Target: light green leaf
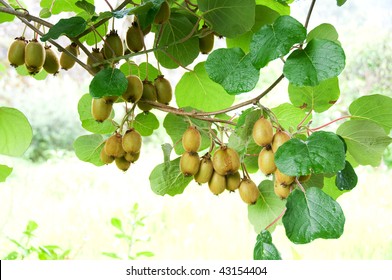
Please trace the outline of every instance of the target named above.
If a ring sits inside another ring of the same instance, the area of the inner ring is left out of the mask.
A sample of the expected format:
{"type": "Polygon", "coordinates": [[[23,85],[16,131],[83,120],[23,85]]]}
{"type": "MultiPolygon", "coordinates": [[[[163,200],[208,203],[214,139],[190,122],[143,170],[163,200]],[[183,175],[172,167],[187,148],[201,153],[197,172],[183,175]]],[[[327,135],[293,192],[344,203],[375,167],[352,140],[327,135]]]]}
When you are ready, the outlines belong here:
{"type": "Polygon", "coordinates": [[[342,191],[337,188],[336,183],[336,176],[332,176],[334,177],[324,177],[324,185],[322,189],[322,191],[335,200],[343,194],[349,191],[346,190],[342,191]]]}
{"type": "Polygon", "coordinates": [[[114,218],[111,219],[111,222],[112,226],[113,226],[118,229],[118,230],[123,231],[122,227],[122,223],[120,219],[114,217],[114,218]]]}
{"type": "Polygon", "coordinates": [[[95,43],[97,43],[101,42],[103,37],[104,37],[107,32],[107,23],[106,23],[104,24],[103,24],[97,28],[96,27],[96,32],[97,32],[102,36],[98,36],[96,33],[92,32],[89,33],[81,38],[80,39],[81,42],[86,42],[87,45],[91,46],[95,46],[95,43]]]}
{"type": "Polygon", "coordinates": [[[259,171],[258,162],[258,155],[261,151],[263,147],[260,146],[255,143],[252,137],[251,137],[247,146],[246,153],[246,154],[250,156],[244,156],[243,160],[246,167],[248,173],[255,173],[259,171]]]}
{"type": "Polygon", "coordinates": [[[38,224],[34,221],[30,220],[26,226],[26,228],[24,234],[30,235],[38,228],[38,224]]]}
{"type": "Polygon", "coordinates": [[[257,236],[257,241],[254,248],[253,259],[256,260],[281,260],[281,257],[279,252],[275,246],[272,242],[271,232],[264,230],[257,236]]]}
{"type": "Polygon", "coordinates": [[[65,35],[71,37],[75,37],[81,33],[86,29],[87,24],[86,20],[81,17],[75,16],[77,17],[73,17],[65,19],[61,19],[54,25],[50,28],[48,32],[41,37],[41,41],[45,42],[46,41],[50,39],[58,39],[60,36],[65,35]]]}
{"type": "Polygon", "coordinates": [[[178,83],[175,89],[176,102],[179,107],[183,107],[192,106],[193,108],[205,111],[213,111],[227,108],[233,104],[235,97],[226,93],[222,86],[214,82],[209,78],[205,68],[205,63],[201,62],[195,66],[194,70],[184,74],[178,83]]]}
{"type": "Polygon", "coordinates": [[[113,68],[107,68],[102,70],[95,76],[91,82],[89,87],[90,95],[94,98],[100,98],[106,96],[121,96],[126,90],[128,85],[128,81],[123,73],[119,69],[113,68]]]}
{"type": "Polygon", "coordinates": [[[155,115],[151,112],[147,112],[147,113],[144,112],[139,114],[135,117],[133,124],[135,129],[143,136],[148,136],[152,135],[153,131],[159,128],[159,122],[155,115]]]}
{"type": "Polygon", "coordinates": [[[42,8],[39,14],[40,19],[41,18],[47,18],[51,17],[52,13],[51,15],[50,9],[46,8],[42,8]]]}
{"type": "Polygon", "coordinates": [[[256,0],[256,4],[265,6],[275,11],[281,15],[289,15],[290,13],[290,6],[287,5],[287,4],[274,0],[256,0]]]}
{"type": "Polygon", "coordinates": [[[91,163],[97,166],[101,166],[105,164],[103,164],[100,159],[100,153],[104,145],[104,140],[102,136],[97,134],[90,135],[86,135],[78,137],[74,142],[73,145],[76,155],[80,160],[91,163]]]}
{"type": "Polygon", "coordinates": [[[0,13],[0,24],[6,22],[10,22],[14,21],[15,17],[14,15],[4,13],[0,13]]]}
{"type": "Polygon", "coordinates": [[[11,156],[22,156],[29,146],[32,140],[32,129],[29,122],[22,112],[14,108],[4,107],[0,107],[0,154],[11,156]]]}
{"type": "Polygon", "coordinates": [[[130,74],[139,76],[139,77],[142,81],[146,79],[147,77],[147,71],[148,73],[148,79],[151,81],[155,80],[160,74],[158,70],[152,65],[150,63],[142,62],[138,67],[136,64],[129,62],[125,62],[120,66],[120,70],[124,73],[125,76],[131,75],[130,74]]]}
{"type": "Polygon", "coordinates": [[[34,75],[30,75],[28,69],[27,71],[26,65],[21,65],[16,68],[17,73],[22,76],[28,76],[32,77],[37,80],[43,80],[47,78],[48,73],[43,69],[38,73],[34,75]]]}
{"type": "Polygon", "coordinates": [[[80,0],[82,1],[78,1],[74,4],[78,7],[82,9],[88,13],[88,14],[93,15],[95,14],[95,7],[94,5],[90,3],[85,0],[80,0]]]}
{"type": "MultiPolygon", "coordinates": [[[[77,13],[81,11],[83,10],[81,9],[75,5],[76,1],[66,0],[60,0],[62,1],[56,0],[57,1],[49,0],[41,0],[40,3],[41,8],[47,8],[52,10],[52,14],[58,14],[64,12],[73,12],[77,13]]],[[[95,0],[86,0],[86,2],[93,4],[95,0]]]]}
{"type": "Polygon", "coordinates": [[[330,24],[326,23],[324,23],[311,30],[308,34],[306,39],[307,43],[316,38],[319,39],[323,39],[331,41],[336,43],[340,45],[340,43],[338,40],[339,35],[338,34],[334,26],[330,24]]]}
{"type": "MultiPolygon", "coordinates": [[[[279,121],[279,123],[285,130],[289,130],[291,128],[296,129],[296,128],[306,116],[306,112],[303,110],[299,108],[297,108],[291,104],[287,103],[283,103],[277,107],[271,109],[271,110],[275,115],[279,121]]],[[[307,119],[311,121],[311,116],[307,119]]]]}
{"type": "Polygon", "coordinates": [[[13,168],[9,167],[6,165],[4,165],[0,164],[0,183],[3,182],[5,182],[6,178],[12,173],[13,168]]]}

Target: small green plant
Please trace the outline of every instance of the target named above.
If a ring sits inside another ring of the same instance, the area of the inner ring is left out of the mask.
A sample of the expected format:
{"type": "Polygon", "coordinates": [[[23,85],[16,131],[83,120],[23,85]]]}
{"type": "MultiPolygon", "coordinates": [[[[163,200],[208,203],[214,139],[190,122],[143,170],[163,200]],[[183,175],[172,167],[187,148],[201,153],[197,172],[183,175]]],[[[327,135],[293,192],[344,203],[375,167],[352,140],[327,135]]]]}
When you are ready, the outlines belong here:
{"type": "Polygon", "coordinates": [[[10,242],[11,242],[17,246],[17,250],[10,252],[2,259],[7,260],[16,260],[33,259],[36,257],[40,260],[63,260],[68,259],[69,253],[70,255],[70,250],[64,250],[56,245],[34,245],[37,238],[34,233],[38,227],[38,224],[34,221],[29,221],[23,233],[22,237],[18,241],[9,237],[10,242]]]}
{"type": "Polygon", "coordinates": [[[123,223],[123,221],[116,217],[111,218],[111,225],[116,228],[118,232],[114,236],[124,244],[123,249],[124,247],[124,252],[119,254],[112,252],[103,252],[102,254],[108,257],[115,259],[125,259],[134,260],[138,259],[142,257],[153,257],[154,253],[147,251],[141,251],[134,253],[134,244],[144,241],[149,241],[150,237],[142,239],[136,232],[141,228],[145,226],[144,221],[147,216],[141,215],[139,211],[139,207],[138,203],[135,203],[130,211],[128,216],[126,222],[123,223]]]}

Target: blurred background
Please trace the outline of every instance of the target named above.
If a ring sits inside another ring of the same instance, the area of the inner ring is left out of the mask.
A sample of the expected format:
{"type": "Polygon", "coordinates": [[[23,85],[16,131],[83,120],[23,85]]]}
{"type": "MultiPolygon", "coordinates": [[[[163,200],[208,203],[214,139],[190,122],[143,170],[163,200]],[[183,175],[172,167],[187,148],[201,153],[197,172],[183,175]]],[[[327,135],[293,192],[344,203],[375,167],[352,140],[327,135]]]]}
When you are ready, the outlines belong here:
{"type": "MultiPolygon", "coordinates": [[[[57,77],[49,76],[43,80],[21,76],[7,63],[7,50],[13,39],[21,34],[23,27],[17,20],[13,23],[0,24],[0,106],[14,107],[22,111],[30,121],[34,132],[33,142],[23,158],[0,157],[0,161],[14,168],[13,172],[6,182],[0,184],[0,259],[18,248],[10,239],[20,240],[27,224],[31,219],[39,225],[31,242],[41,245],[57,245],[63,250],[71,250],[67,258],[74,259],[111,259],[102,252],[112,252],[121,257],[144,251],[153,252],[139,255],[140,259],[149,254],[149,259],[252,259],[256,233],[247,218],[247,207],[240,199],[238,193],[225,193],[217,197],[212,195],[206,185],[201,186],[191,183],[182,194],[174,197],[156,195],[151,191],[148,178],[153,167],[164,161],[160,145],[170,141],[162,126],[150,137],[143,139],[141,159],[124,174],[113,165],[98,167],[78,160],[74,154],[72,144],[77,137],[88,133],[81,128],[77,108],[77,104],[81,96],[87,92],[91,77],[78,66],[68,72],[62,71],[57,77]],[[115,236],[119,231],[110,224],[113,217],[120,219],[128,232],[141,242],[127,242],[115,236]],[[147,216],[141,222],[140,216],[147,216]]],[[[342,8],[337,7],[335,0],[317,1],[309,26],[309,30],[322,23],[331,23],[336,27],[347,56],[347,66],[340,77],[341,99],[327,114],[315,116],[316,122],[322,123],[345,114],[351,101],[359,96],[378,93],[392,97],[391,87],[392,73],[392,2],[388,0],[370,1],[348,1],[342,8]]],[[[339,240],[318,240],[306,245],[293,245],[286,239],[283,226],[278,226],[273,234],[273,241],[285,259],[392,259],[392,190],[390,182],[392,175],[392,148],[388,149],[380,168],[360,167],[356,169],[360,182],[353,191],[338,198],[346,217],[345,233],[339,240]]],[[[260,82],[253,92],[241,95],[238,100],[252,97],[266,87],[279,76],[283,66],[279,61],[262,70],[260,82]]],[[[287,83],[283,82],[264,99],[264,106],[273,107],[288,99],[287,83]]],[[[302,0],[292,3],[292,15],[303,23],[311,1],[302,0]]],[[[180,70],[162,70],[174,86],[184,73],[180,70]]],[[[37,1],[25,1],[32,14],[40,13],[37,1]]],[[[117,22],[117,28],[124,31],[129,22],[117,22]]],[[[259,182],[264,178],[260,175],[254,175],[254,181],[259,182]]],[[[224,40],[216,40],[216,48],[224,44],[224,40]]],[[[164,115],[156,112],[162,125],[164,115]]]]}

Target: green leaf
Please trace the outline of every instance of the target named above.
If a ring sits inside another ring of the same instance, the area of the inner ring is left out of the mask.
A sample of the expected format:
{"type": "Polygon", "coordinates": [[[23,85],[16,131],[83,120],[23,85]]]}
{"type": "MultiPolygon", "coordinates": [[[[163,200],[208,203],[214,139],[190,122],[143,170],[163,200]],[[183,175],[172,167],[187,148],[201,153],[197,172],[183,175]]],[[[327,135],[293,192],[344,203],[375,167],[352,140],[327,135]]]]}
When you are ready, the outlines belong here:
{"type": "Polygon", "coordinates": [[[38,74],[32,75],[31,76],[28,70],[27,71],[26,65],[21,65],[16,68],[17,73],[22,76],[28,76],[32,77],[37,80],[42,80],[46,79],[47,75],[48,75],[46,71],[43,68],[38,74]]]}
{"type": "Polygon", "coordinates": [[[248,92],[254,89],[259,79],[259,70],[254,67],[251,62],[250,56],[245,54],[242,49],[238,48],[227,49],[223,48],[214,51],[209,55],[205,65],[206,70],[211,80],[222,85],[225,90],[230,94],[238,94],[244,92],[248,92]]]}
{"type": "Polygon", "coordinates": [[[227,108],[233,104],[235,97],[226,93],[222,86],[214,82],[209,78],[205,68],[205,63],[201,62],[195,66],[194,70],[184,74],[178,83],[175,89],[175,94],[177,105],[180,107],[192,106],[193,108],[205,111],[213,111],[227,108]]]}
{"type": "Polygon", "coordinates": [[[51,13],[49,8],[42,8],[39,14],[40,19],[41,18],[47,18],[51,17],[52,14],[51,13]]]}
{"type": "Polygon", "coordinates": [[[336,183],[336,176],[332,176],[334,177],[324,177],[324,185],[322,189],[322,191],[335,200],[343,194],[349,191],[346,190],[342,191],[337,188],[336,183]]]}
{"type": "Polygon", "coordinates": [[[198,0],[197,2],[201,12],[203,12],[202,16],[211,26],[211,28],[219,34],[225,37],[235,37],[244,33],[250,30],[254,24],[255,20],[255,0],[249,0],[198,0]]]}
{"type": "MultiPolygon", "coordinates": [[[[258,187],[260,192],[260,196],[255,205],[248,205],[248,218],[250,222],[253,226],[256,232],[259,232],[263,230],[271,223],[281,214],[285,207],[285,201],[276,196],[274,192],[274,186],[272,181],[268,180],[263,180],[258,187]]],[[[272,230],[277,226],[275,225],[269,230],[272,230]]]]}
{"type": "Polygon", "coordinates": [[[18,252],[14,251],[10,253],[3,259],[6,260],[14,260],[18,259],[19,255],[18,252]]]}
{"type": "Polygon", "coordinates": [[[193,177],[186,177],[181,173],[179,164],[180,162],[180,158],[175,159],[175,160],[165,163],[160,164],[155,167],[151,173],[149,177],[150,183],[151,188],[154,193],[162,196],[166,194],[172,196],[183,193],[187,185],[192,181],[193,177]]]}
{"type": "Polygon", "coordinates": [[[112,122],[112,120],[114,117],[114,109],[109,118],[103,122],[97,122],[93,117],[91,111],[92,98],[90,94],[86,94],[81,97],[78,103],[78,111],[81,123],[83,128],[90,132],[98,134],[109,134],[115,132],[116,128],[112,122]]]}
{"type": "Polygon", "coordinates": [[[5,165],[0,164],[0,183],[3,182],[5,182],[6,178],[12,173],[13,168],[9,167],[5,165]]]}
{"type": "Polygon", "coordinates": [[[275,154],[275,163],[277,167],[282,173],[293,176],[307,175],[312,173],[316,174],[323,173],[335,173],[344,168],[345,164],[345,159],[344,144],[336,134],[331,132],[320,131],[313,133],[305,142],[296,138],[292,138],[280,147],[275,154]]]}
{"type": "Polygon", "coordinates": [[[74,142],[73,145],[76,155],[80,160],[91,163],[97,166],[101,166],[105,164],[103,164],[100,159],[100,152],[104,145],[104,140],[102,136],[97,134],[90,135],[86,135],[78,137],[74,142]]]}
{"type": "Polygon", "coordinates": [[[148,136],[152,135],[153,131],[159,128],[159,122],[155,115],[153,113],[149,112],[145,113],[144,112],[139,114],[135,117],[133,124],[135,129],[143,136],[148,136]]]}
{"type": "MultiPolygon", "coordinates": [[[[192,63],[199,55],[199,51],[198,38],[194,36],[183,42],[180,42],[191,33],[194,26],[186,16],[176,13],[172,13],[169,21],[162,26],[162,32],[158,46],[164,48],[164,50],[159,50],[154,52],[157,59],[162,66],[169,69],[173,69],[177,68],[181,65],[186,66],[192,63]]],[[[155,36],[159,36],[158,32],[155,36]]]]}
{"type": "MultiPolygon", "coordinates": [[[[81,11],[79,7],[75,5],[75,1],[65,0],[60,1],[56,0],[57,1],[49,0],[41,0],[40,3],[41,8],[47,8],[52,10],[52,14],[58,14],[64,12],[73,12],[77,13],[81,11]]],[[[95,0],[86,0],[86,2],[93,4],[95,0]]]]}
{"type": "Polygon", "coordinates": [[[331,41],[336,43],[340,45],[340,43],[338,40],[339,35],[338,34],[334,26],[330,24],[326,23],[324,23],[311,30],[308,34],[306,39],[307,43],[316,38],[319,39],[323,39],[331,41]]]}
{"type": "Polygon", "coordinates": [[[102,255],[115,259],[123,260],[122,259],[122,258],[115,253],[107,252],[102,252],[102,255]]]}
{"type": "Polygon", "coordinates": [[[320,82],[320,84],[316,86],[296,86],[292,84],[289,84],[288,91],[290,100],[294,106],[299,107],[308,111],[313,110],[318,113],[324,112],[334,105],[339,98],[340,94],[339,81],[337,77],[333,77],[333,78],[320,82]]]}
{"type": "Polygon", "coordinates": [[[243,160],[246,167],[248,173],[255,173],[259,171],[258,162],[258,155],[261,151],[263,147],[260,146],[255,143],[252,137],[251,137],[247,145],[246,154],[251,155],[249,156],[244,156],[243,160]]]}
{"type": "Polygon", "coordinates": [[[154,255],[155,254],[149,251],[143,251],[141,252],[136,253],[136,257],[153,257],[154,255]]]}
{"type": "Polygon", "coordinates": [[[344,5],[345,4],[347,0],[337,0],[337,5],[340,6],[344,5]]]}
{"type": "Polygon", "coordinates": [[[345,67],[345,54],[342,48],[337,44],[331,41],[318,39],[312,39],[307,45],[305,49],[292,52],[290,56],[286,60],[283,71],[287,79],[293,84],[297,86],[315,86],[323,81],[339,75],[345,67]]]}
{"type": "Polygon", "coordinates": [[[147,71],[148,73],[148,79],[151,81],[155,80],[160,74],[158,70],[154,66],[149,63],[144,62],[142,63],[138,66],[133,63],[127,62],[126,62],[120,66],[120,70],[127,76],[131,74],[139,76],[139,77],[142,81],[146,79],[147,77],[147,71]]]}
{"type": "Polygon", "coordinates": [[[370,165],[376,167],[381,163],[383,152],[392,141],[392,139],[386,134],[384,129],[375,122],[367,120],[350,120],[340,125],[336,133],[343,137],[347,145],[347,150],[359,165],[370,165]]]}
{"type": "Polygon", "coordinates": [[[358,179],[358,178],[353,168],[350,163],[346,160],[345,168],[337,173],[335,183],[339,190],[351,190],[357,185],[358,179]]]}
{"type": "Polygon", "coordinates": [[[78,1],[74,4],[78,7],[82,9],[88,13],[88,14],[93,15],[95,14],[95,7],[94,5],[90,3],[85,0],[80,0],[82,1],[78,1]]]}
{"type": "Polygon", "coordinates": [[[94,98],[100,98],[106,96],[121,96],[126,90],[128,85],[128,81],[123,73],[119,69],[113,68],[107,68],[102,70],[95,76],[91,82],[89,87],[90,95],[94,98]]]}
{"type": "Polygon", "coordinates": [[[121,220],[117,218],[112,218],[111,221],[111,225],[118,229],[118,230],[123,231],[122,224],[121,220]]]}
{"type": "Polygon", "coordinates": [[[284,3],[281,3],[275,0],[256,0],[256,4],[265,6],[275,11],[281,15],[289,15],[290,13],[290,6],[284,3]]]}
{"type": "Polygon", "coordinates": [[[96,27],[96,32],[100,34],[102,36],[98,36],[96,33],[92,32],[89,33],[81,38],[80,39],[81,42],[86,42],[86,44],[90,46],[94,46],[96,42],[97,43],[98,43],[102,41],[102,38],[100,37],[104,37],[106,33],[107,27],[107,23],[103,24],[97,28],[96,27]]]}
{"type": "MultiPolygon", "coordinates": [[[[306,115],[305,111],[300,109],[301,108],[297,108],[291,104],[287,103],[283,103],[277,107],[271,109],[271,110],[275,115],[279,121],[280,125],[287,130],[291,128],[295,130],[298,125],[304,119],[306,115]]],[[[310,121],[311,117],[311,115],[309,119],[310,121]]]]}
{"type": "Polygon", "coordinates": [[[264,230],[259,234],[258,234],[256,243],[254,248],[253,259],[256,260],[281,260],[281,257],[279,252],[275,246],[272,242],[271,232],[264,230]]]}
{"type": "Polygon", "coordinates": [[[120,19],[128,15],[129,13],[132,9],[128,9],[130,8],[126,9],[125,9],[117,11],[113,11],[113,16],[118,19],[120,19]]]}
{"type": "Polygon", "coordinates": [[[32,140],[32,129],[29,122],[22,112],[14,108],[6,107],[0,107],[0,154],[11,156],[22,156],[29,146],[32,140]]]}
{"type": "Polygon", "coordinates": [[[170,156],[173,149],[172,145],[169,144],[169,143],[165,143],[161,145],[161,149],[162,149],[164,156],[164,163],[166,163],[170,162],[170,156]]]}
{"type": "Polygon", "coordinates": [[[295,19],[289,16],[281,16],[271,25],[264,26],[252,36],[253,38],[250,44],[250,54],[253,65],[258,68],[262,68],[267,65],[270,61],[283,56],[289,53],[291,48],[294,44],[303,42],[306,37],[306,30],[302,24],[295,19]]]}
{"type": "Polygon", "coordinates": [[[81,17],[77,16],[65,19],[61,19],[54,25],[50,28],[48,32],[41,37],[41,41],[45,42],[46,41],[50,39],[58,39],[61,35],[65,35],[71,37],[75,37],[81,33],[86,29],[87,24],[86,20],[81,17]]]}
{"type": "Polygon", "coordinates": [[[349,108],[349,112],[355,119],[358,118],[367,120],[372,121],[383,127],[386,133],[390,132],[392,128],[392,98],[387,96],[378,94],[373,95],[365,96],[359,98],[352,102],[349,108]]]}
{"type": "Polygon", "coordinates": [[[38,228],[38,224],[34,221],[31,221],[31,219],[28,223],[24,232],[24,234],[30,235],[38,228]]]}
{"type": "Polygon", "coordinates": [[[287,209],[285,214],[282,219],[286,232],[287,237],[294,243],[299,244],[306,244],[318,238],[329,239],[334,239],[338,238],[343,234],[345,221],[345,216],[339,204],[321,190],[315,187],[309,188],[304,194],[301,190],[295,189],[289,196],[286,205],[287,209]]]}
{"type": "Polygon", "coordinates": [[[141,29],[145,28],[149,25],[153,23],[154,19],[160,8],[160,7],[165,0],[143,0],[139,10],[136,12],[139,22],[141,29]]]}
{"type": "Polygon", "coordinates": [[[6,22],[10,22],[14,21],[15,17],[14,15],[3,13],[0,12],[0,24],[6,22]]]}

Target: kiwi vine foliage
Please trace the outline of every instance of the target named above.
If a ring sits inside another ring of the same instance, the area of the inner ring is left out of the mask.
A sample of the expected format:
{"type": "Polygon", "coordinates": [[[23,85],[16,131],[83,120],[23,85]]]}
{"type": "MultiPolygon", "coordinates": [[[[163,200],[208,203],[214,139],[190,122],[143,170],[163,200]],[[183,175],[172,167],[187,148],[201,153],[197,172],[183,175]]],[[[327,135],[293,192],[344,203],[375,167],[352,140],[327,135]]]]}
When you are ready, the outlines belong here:
{"type": "MultiPolygon", "coordinates": [[[[272,243],[270,232],[281,218],[289,240],[298,244],[308,243],[317,238],[339,238],[344,232],[345,215],[336,200],[344,191],[349,191],[357,185],[357,178],[354,168],[359,165],[379,166],[384,152],[391,142],[390,133],[392,126],[392,98],[377,94],[357,98],[351,104],[347,115],[333,121],[341,122],[336,132],[327,131],[329,123],[318,127],[312,126],[312,114],[329,112],[340,97],[339,77],[345,66],[346,58],[337,30],[330,24],[323,24],[311,30],[307,28],[313,9],[317,9],[317,1],[311,1],[307,19],[296,19],[290,16],[290,1],[260,0],[231,0],[166,1],[162,0],[124,1],[117,7],[98,13],[92,0],[75,2],[42,0],[39,5],[42,9],[39,15],[31,15],[21,10],[19,1],[0,1],[0,22],[21,20],[36,32],[40,41],[50,43],[66,54],[70,54],[66,47],[57,43],[58,38],[67,37],[76,44],[81,52],[93,59],[93,66],[102,68],[97,74],[74,54],[69,56],[93,75],[89,88],[89,94],[82,93],[78,108],[81,125],[89,133],[74,140],[74,150],[79,159],[100,166],[104,165],[100,157],[106,141],[113,133],[123,133],[129,129],[136,129],[145,139],[162,125],[173,142],[163,145],[164,162],[151,170],[150,181],[152,191],[159,195],[181,195],[193,178],[182,174],[180,155],[186,153],[181,145],[182,136],[191,124],[200,132],[200,147],[198,153],[215,153],[221,145],[235,150],[240,158],[244,177],[259,171],[257,159],[263,148],[255,142],[252,131],[260,117],[268,118],[276,131],[286,131],[292,137],[275,152],[275,162],[279,170],[295,179],[286,201],[274,195],[276,176],[266,176],[265,181],[257,182],[259,194],[258,200],[248,207],[249,219],[259,234],[256,241],[254,259],[280,259],[279,252],[272,243]],[[117,103],[123,103],[122,96],[128,85],[127,75],[131,73],[152,82],[165,73],[165,69],[186,69],[178,84],[173,86],[176,106],[172,100],[169,105],[150,99],[142,99],[149,109],[139,109],[131,103],[126,104],[127,113],[111,110],[108,119],[98,123],[90,108],[93,99],[119,97],[117,103]],[[121,53],[101,61],[92,58],[91,47],[102,46],[104,37],[109,32],[111,19],[121,21],[137,15],[137,23],[142,31],[152,26],[149,36],[155,39],[140,52],[121,53]],[[273,61],[282,60],[282,75],[276,77],[276,82],[255,97],[235,104],[235,95],[244,96],[255,88],[261,78],[259,71],[273,61]],[[274,88],[283,78],[289,81],[288,93],[290,102],[271,108],[263,102],[263,96],[273,93],[274,88]],[[200,54],[199,41],[210,33],[225,38],[228,47],[213,50],[207,57],[200,54]],[[157,68],[147,61],[138,65],[133,62],[134,56],[154,55],[159,64],[157,68]],[[162,22],[154,22],[163,5],[170,6],[170,15],[162,22]],[[155,110],[167,113],[162,121],[154,114],[155,110]],[[298,177],[311,175],[310,180],[301,183],[298,177]],[[45,31],[30,23],[37,22],[46,27],[45,31]],[[112,120],[118,113],[122,114],[119,123],[112,120]],[[52,15],[58,15],[63,19],[52,21],[52,15]],[[200,56],[203,62],[194,63],[200,56]]],[[[31,129],[23,116],[9,108],[0,107],[0,154],[15,156],[23,154],[31,140],[31,129]],[[20,123],[19,137],[27,140],[23,143],[9,141],[16,134],[8,125],[20,123]]],[[[0,165],[0,181],[5,181],[12,170],[8,166],[0,165]]],[[[33,77],[41,79],[48,74],[42,70],[33,77]]],[[[336,1],[343,10],[345,1],[336,1]]],[[[27,74],[28,68],[20,73],[27,74]]]]}

